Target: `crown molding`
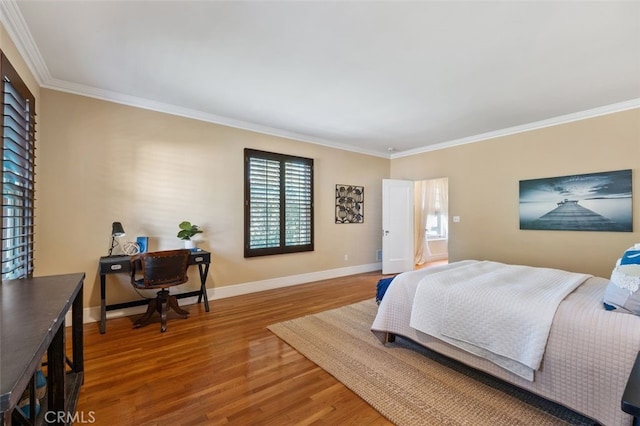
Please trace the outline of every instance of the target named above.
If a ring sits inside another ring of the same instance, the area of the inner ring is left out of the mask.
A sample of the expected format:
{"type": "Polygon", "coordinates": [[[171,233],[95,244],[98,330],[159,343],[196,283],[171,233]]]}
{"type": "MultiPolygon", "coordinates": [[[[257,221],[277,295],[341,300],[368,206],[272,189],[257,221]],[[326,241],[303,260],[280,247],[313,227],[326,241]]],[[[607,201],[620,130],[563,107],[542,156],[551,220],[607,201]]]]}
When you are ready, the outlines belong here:
{"type": "Polygon", "coordinates": [[[183,117],[203,121],[267,135],[285,138],[294,140],[362,154],[385,158],[389,158],[388,154],[356,147],[306,135],[230,118],[183,107],[96,88],[56,79],[50,79],[41,87],[50,89],[125,105],[183,117]]]}
{"type": "Polygon", "coordinates": [[[0,0],[0,21],[6,30],[23,59],[39,85],[41,86],[51,79],[51,75],[44,61],[17,5],[17,1],[13,0],[0,0]]]}
{"type": "Polygon", "coordinates": [[[121,104],[226,126],[239,129],[328,147],[382,158],[393,159],[439,150],[461,145],[483,141],[496,138],[596,117],[632,109],[640,108],[640,98],[635,99],[543,120],[435,144],[391,154],[365,149],[310,136],[234,119],[191,109],[91,87],[50,78],[42,87],[121,104]]]}
{"type": "Polygon", "coordinates": [[[414,149],[393,154],[389,157],[392,159],[410,156],[443,149],[461,145],[473,143],[529,131],[568,123],[638,108],[640,108],[640,98],[635,98],[627,101],[560,116],[548,119],[476,135],[414,149]]]}

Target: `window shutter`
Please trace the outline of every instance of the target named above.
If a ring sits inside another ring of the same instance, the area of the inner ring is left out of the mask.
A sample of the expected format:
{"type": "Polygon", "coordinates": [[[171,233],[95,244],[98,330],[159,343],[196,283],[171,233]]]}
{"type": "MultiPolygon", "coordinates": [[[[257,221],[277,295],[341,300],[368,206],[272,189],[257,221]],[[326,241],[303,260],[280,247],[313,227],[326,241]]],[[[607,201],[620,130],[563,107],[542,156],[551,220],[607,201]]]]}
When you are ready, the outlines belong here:
{"type": "Polygon", "coordinates": [[[250,236],[249,249],[260,249],[276,247],[280,247],[280,215],[281,211],[280,192],[280,163],[272,160],[252,157],[249,161],[250,191],[249,206],[250,236]]]}
{"type": "Polygon", "coordinates": [[[245,257],[287,253],[313,250],[313,159],[245,149],[245,257]]]}
{"type": "Polygon", "coordinates": [[[311,244],[311,215],[312,211],[311,172],[311,165],[300,163],[287,162],[285,165],[285,197],[286,213],[285,220],[286,224],[285,241],[285,246],[296,246],[311,244]]]}
{"type": "Polygon", "coordinates": [[[2,72],[2,193],[3,198],[2,209],[2,280],[20,278],[32,275],[34,266],[33,258],[34,248],[34,187],[35,165],[35,100],[15,71],[3,55],[1,68],[2,72]]]}

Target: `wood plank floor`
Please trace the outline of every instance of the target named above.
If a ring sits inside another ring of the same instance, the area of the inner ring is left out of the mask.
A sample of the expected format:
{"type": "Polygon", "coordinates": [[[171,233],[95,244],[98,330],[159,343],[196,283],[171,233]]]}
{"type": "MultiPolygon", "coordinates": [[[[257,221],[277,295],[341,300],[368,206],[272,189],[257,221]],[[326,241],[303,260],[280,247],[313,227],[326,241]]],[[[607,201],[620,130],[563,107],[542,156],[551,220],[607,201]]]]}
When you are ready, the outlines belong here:
{"type": "Polygon", "coordinates": [[[391,424],[360,398],[327,373],[305,358],[265,328],[270,324],[342,306],[375,297],[376,282],[383,277],[378,271],[224,299],[210,301],[211,312],[206,313],[202,304],[185,306],[192,315],[186,320],[170,314],[167,333],[160,333],[159,319],[140,329],[132,330],[132,323],[138,316],[107,320],[107,334],[100,335],[97,324],[85,324],[85,382],[81,390],[77,410],[86,417],[91,413],[97,425],[193,425],[216,424],[259,425],[345,425],[386,425],[391,424]]]}

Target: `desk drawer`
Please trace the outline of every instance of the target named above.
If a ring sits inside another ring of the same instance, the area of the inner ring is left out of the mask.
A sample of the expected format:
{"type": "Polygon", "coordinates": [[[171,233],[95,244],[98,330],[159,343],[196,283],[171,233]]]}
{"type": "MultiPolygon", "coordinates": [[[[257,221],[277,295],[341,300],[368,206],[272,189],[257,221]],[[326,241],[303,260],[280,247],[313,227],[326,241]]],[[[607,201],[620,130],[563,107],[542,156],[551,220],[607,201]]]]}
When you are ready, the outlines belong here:
{"type": "Polygon", "coordinates": [[[100,269],[99,273],[102,274],[129,272],[130,270],[130,256],[113,256],[111,257],[101,257],[99,265],[100,269]]]}
{"type": "Polygon", "coordinates": [[[210,262],[211,253],[210,252],[206,252],[202,251],[204,252],[194,252],[190,255],[189,262],[190,265],[205,264],[210,262]]]}

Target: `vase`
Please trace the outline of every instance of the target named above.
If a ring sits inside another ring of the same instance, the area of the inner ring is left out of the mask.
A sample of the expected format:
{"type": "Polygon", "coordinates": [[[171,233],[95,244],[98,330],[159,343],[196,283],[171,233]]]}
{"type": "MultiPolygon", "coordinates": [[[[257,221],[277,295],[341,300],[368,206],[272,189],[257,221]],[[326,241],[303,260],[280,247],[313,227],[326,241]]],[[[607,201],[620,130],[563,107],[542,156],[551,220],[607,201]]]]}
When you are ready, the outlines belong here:
{"type": "Polygon", "coordinates": [[[184,240],[184,248],[187,249],[193,250],[196,246],[195,241],[191,240],[184,240]]]}

